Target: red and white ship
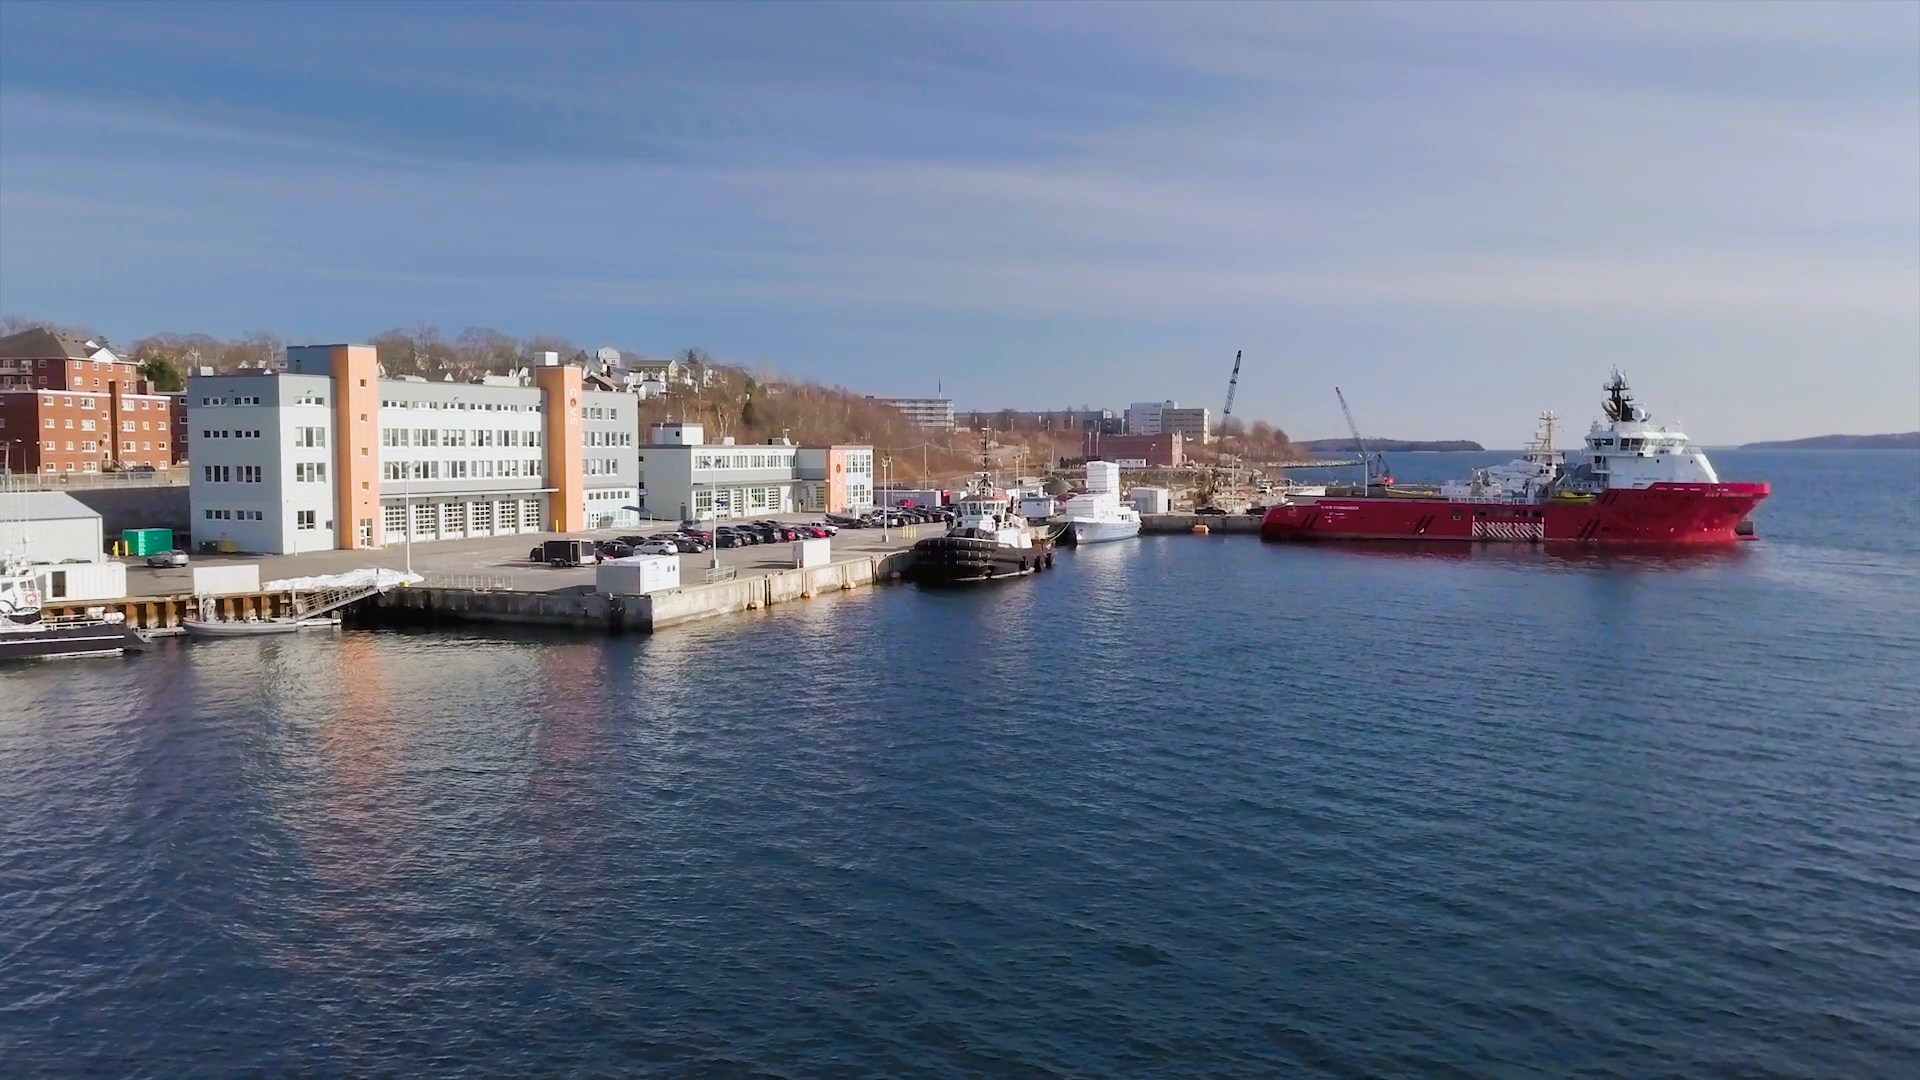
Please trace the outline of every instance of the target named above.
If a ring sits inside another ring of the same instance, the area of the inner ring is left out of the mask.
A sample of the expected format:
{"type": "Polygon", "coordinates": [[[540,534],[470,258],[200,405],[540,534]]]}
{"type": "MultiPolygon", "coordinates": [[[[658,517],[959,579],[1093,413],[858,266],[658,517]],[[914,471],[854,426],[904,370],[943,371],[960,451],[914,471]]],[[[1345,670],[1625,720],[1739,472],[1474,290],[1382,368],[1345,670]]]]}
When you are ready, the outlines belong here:
{"type": "Polygon", "coordinates": [[[1552,445],[1552,414],[1544,414],[1542,432],[1519,460],[1477,471],[1471,480],[1443,484],[1438,493],[1371,488],[1367,497],[1294,498],[1270,508],[1261,524],[1264,539],[1314,539],[1557,542],[1584,544],[1729,544],[1753,535],[1749,515],[1770,493],[1769,483],[1722,483],[1704,453],[1676,428],[1650,424],[1647,412],[1633,402],[1625,380],[1617,371],[1606,387],[1606,423],[1594,422],[1582,449],[1561,453],[1552,445]]]}

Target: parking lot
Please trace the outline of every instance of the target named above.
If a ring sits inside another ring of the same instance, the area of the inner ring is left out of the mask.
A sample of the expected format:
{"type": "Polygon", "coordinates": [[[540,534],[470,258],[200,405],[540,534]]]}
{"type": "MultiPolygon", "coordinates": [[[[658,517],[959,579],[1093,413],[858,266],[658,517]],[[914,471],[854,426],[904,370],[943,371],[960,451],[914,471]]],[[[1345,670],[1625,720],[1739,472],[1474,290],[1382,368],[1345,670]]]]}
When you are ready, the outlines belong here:
{"type": "MultiPolygon", "coordinates": [[[[617,528],[566,533],[534,533],[413,543],[411,550],[412,571],[450,585],[502,587],[525,591],[552,591],[593,585],[595,567],[555,568],[529,561],[529,551],[546,540],[568,537],[607,540],[622,535],[648,535],[677,530],[678,522],[661,521],[617,528]]],[[[328,551],[294,555],[192,555],[193,565],[259,564],[261,581],[332,574],[369,567],[403,569],[408,566],[408,547],[403,543],[372,551],[328,551]]],[[[895,528],[883,542],[881,529],[844,529],[830,541],[833,559],[885,553],[910,547],[914,539],[941,533],[945,526],[924,523],[911,532],[895,528]]],[[[192,592],[192,568],[146,569],[142,560],[129,558],[127,592],[132,596],[176,595],[192,592]]],[[[742,574],[792,567],[792,543],[776,543],[718,550],[718,564],[742,574]]],[[[682,582],[703,582],[716,553],[680,554],[682,582]]],[[[820,515],[781,515],[772,519],[792,523],[818,520],[820,515]]]]}

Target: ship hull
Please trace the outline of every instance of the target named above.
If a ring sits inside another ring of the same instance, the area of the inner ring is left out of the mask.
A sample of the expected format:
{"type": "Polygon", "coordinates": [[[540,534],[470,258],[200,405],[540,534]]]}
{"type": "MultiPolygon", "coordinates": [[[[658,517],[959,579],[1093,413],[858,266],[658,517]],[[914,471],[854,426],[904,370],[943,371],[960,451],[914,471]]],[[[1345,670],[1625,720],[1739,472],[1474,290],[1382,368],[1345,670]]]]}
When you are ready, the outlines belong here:
{"type": "Polygon", "coordinates": [[[1064,523],[1066,527],[1061,534],[1061,543],[1069,545],[1084,545],[1116,541],[1138,537],[1141,528],[1139,520],[1125,521],[1104,521],[1087,519],[1067,518],[1064,523]]]}
{"type": "Polygon", "coordinates": [[[1656,484],[1644,488],[1606,490],[1588,501],[1550,502],[1526,505],[1423,499],[1372,498],[1328,499],[1283,504],[1270,509],[1263,520],[1261,535],[1270,540],[1392,540],[1598,544],[1732,544],[1747,538],[1751,528],[1742,529],[1753,509],[1771,493],[1768,483],[1656,484]]]}
{"type": "Polygon", "coordinates": [[[906,579],[925,586],[942,587],[970,585],[1032,574],[1052,564],[1053,557],[1050,545],[1044,543],[1028,548],[1007,547],[986,539],[944,536],[918,541],[911,550],[912,558],[902,573],[906,579]]]}
{"type": "Polygon", "coordinates": [[[43,629],[8,630],[0,634],[0,661],[106,655],[142,649],[147,642],[126,625],[113,622],[76,626],[48,626],[43,629]]]}

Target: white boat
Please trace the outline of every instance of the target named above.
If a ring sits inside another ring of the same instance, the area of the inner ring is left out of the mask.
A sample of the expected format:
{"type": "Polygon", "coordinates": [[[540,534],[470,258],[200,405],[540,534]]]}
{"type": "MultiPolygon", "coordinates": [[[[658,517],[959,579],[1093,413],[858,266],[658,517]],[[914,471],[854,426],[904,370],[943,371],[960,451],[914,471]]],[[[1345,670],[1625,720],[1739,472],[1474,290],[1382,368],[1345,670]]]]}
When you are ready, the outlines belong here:
{"type": "MultiPolygon", "coordinates": [[[[34,567],[24,555],[0,550],[0,661],[65,657],[115,655],[127,651],[139,651],[149,642],[144,634],[126,624],[124,614],[91,607],[84,616],[45,616],[34,567]]],[[[15,516],[9,508],[7,521],[12,522],[15,516]]],[[[20,513],[17,520],[24,525],[25,515],[20,513]]]]}
{"type": "Polygon", "coordinates": [[[182,620],[181,627],[190,635],[202,637],[233,637],[293,633],[302,628],[300,620],[272,618],[268,619],[223,620],[182,620]]]}
{"type": "Polygon", "coordinates": [[[1062,544],[1090,544],[1122,540],[1138,536],[1142,524],[1139,511],[1119,500],[1119,466],[1113,462],[1094,461],[1088,463],[1088,492],[1071,497],[1049,521],[1063,527],[1060,537],[1062,544]]]}

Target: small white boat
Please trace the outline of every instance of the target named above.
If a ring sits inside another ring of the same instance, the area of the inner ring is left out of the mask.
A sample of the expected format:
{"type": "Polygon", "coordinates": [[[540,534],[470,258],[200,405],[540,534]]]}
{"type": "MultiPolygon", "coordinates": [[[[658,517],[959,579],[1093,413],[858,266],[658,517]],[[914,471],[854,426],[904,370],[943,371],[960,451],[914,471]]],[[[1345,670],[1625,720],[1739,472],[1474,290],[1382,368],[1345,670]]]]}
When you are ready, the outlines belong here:
{"type": "Polygon", "coordinates": [[[180,626],[190,635],[204,637],[233,637],[266,635],[298,632],[302,625],[301,620],[273,618],[269,619],[223,620],[184,620],[180,626]]]}

